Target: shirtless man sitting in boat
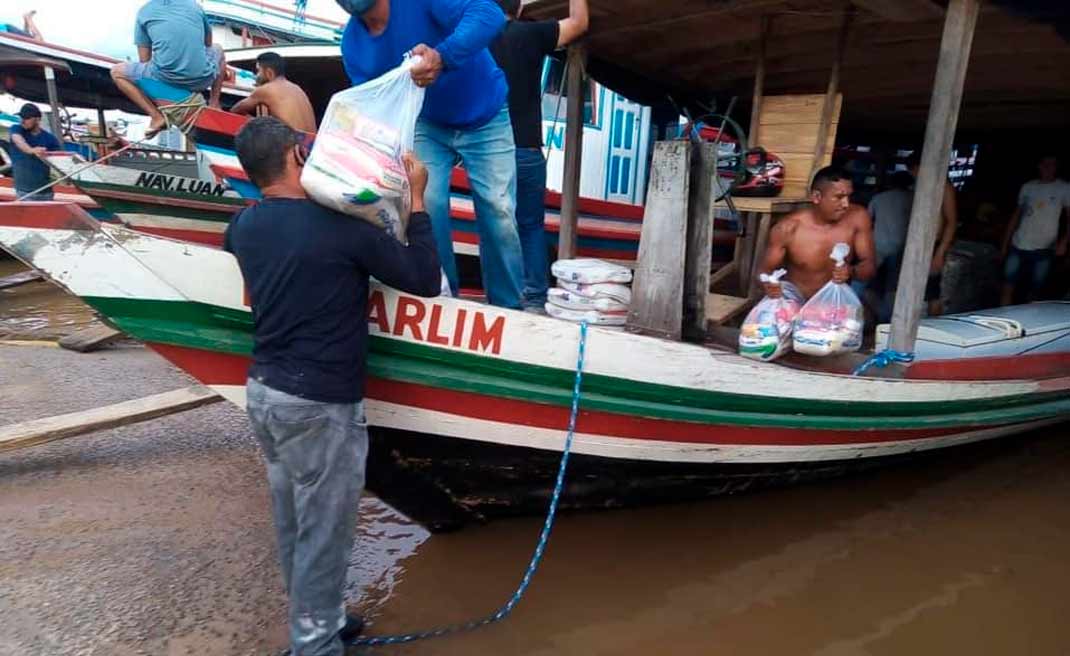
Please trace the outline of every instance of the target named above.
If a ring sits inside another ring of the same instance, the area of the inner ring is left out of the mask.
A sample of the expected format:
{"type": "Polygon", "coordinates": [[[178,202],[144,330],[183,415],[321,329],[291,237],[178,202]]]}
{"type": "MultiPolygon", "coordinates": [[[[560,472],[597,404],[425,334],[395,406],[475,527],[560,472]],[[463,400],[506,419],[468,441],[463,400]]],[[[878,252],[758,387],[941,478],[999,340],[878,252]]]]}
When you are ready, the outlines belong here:
{"type": "Polygon", "coordinates": [[[311,133],[316,131],[316,120],[311,102],[301,87],[287,79],[285,75],[285,63],[282,57],[274,52],[265,52],[258,56],[256,62],[256,88],[251,95],[232,107],[231,111],[239,114],[262,115],[262,110],[296,130],[311,133]]]}
{"type": "MultiPolygon", "coordinates": [[[[875,273],[875,253],[871,221],[866,208],[849,203],[853,183],[848,176],[830,166],[817,171],[811,186],[812,207],[795,211],[782,219],[771,230],[768,247],[764,255],[761,271],[767,273],[782,267],[787,269],[786,280],[794,285],[806,300],[830,280],[843,284],[852,279],[869,280],[875,273]],[[835,243],[847,243],[851,248],[851,258],[855,263],[837,266],[830,256],[835,243]]],[[[766,284],[766,293],[773,297],[780,297],[781,286],[766,284]]]]}

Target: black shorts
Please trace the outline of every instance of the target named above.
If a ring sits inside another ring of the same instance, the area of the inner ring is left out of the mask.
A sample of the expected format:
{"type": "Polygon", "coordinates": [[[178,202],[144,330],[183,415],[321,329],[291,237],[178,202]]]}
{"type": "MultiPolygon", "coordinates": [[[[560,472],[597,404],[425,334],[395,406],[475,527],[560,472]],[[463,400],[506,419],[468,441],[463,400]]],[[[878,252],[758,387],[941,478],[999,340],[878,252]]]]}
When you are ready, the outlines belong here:
{"type": "Polygon", "coordinates": [[[927,281],[924,299],[926,301],[941,300],[942,282],[942,274],[938,273],[929,276],[927,281]]]}

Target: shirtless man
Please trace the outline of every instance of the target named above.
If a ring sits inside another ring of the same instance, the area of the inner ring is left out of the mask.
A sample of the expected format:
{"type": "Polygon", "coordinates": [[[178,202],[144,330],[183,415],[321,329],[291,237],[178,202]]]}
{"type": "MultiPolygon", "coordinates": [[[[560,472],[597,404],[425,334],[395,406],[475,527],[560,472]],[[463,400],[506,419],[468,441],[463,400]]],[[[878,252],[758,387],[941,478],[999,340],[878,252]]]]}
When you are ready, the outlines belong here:
{"type": "Polygon", "coordinates": [[[240,114],[259,114],[259,108],[264,107],[269,115],[277,118],[292,128],[301,131],[311,133],[316,131],[316,122],[312,104],[302,88],[285,78],[285,64],[283,58],[275,52],[267,52],[258,56],[256,62],[256,88],[251,95],[232,107],[230,111],[240,114]]]}
{"type": "MultiPolygon", "coordinates": [[[[852,183],[849,177],[831,166],[817,171],[811,186],[811,199],[813,207],[795,211],[778,222],[771,231],[769,244],[763,259],[761,272],[769,273],[781,267],[787,268],[786,280],[792,283],[807,300],[830,280],[843,284],[852,279],[867,280],[875,274],[875,253],[871,221],[866,208],[850,204],[849,199],[852,192],[852,183]],[[851,248],[851,259],[856,263],[836,266],[830,255],[835,244],[840,242],[848,244],[851,248]]],[[[766,293],[772,297],[780,297],[781,286],[766,284],[766,293]]]]}

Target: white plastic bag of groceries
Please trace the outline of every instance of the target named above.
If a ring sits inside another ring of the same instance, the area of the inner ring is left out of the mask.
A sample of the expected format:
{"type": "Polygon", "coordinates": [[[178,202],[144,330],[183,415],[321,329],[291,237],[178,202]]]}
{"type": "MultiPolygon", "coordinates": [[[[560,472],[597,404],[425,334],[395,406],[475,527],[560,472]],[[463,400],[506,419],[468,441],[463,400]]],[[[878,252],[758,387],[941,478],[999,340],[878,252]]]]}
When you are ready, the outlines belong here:
{"type": "MultiPolygon", "coordinates": [[[[849,285],[830,281],[815,294],[800,310],[795,319],[793,337],[793,347],[796,352],[821,356],[856,351],[861,347],[864,321],[863,306],[849,285]]],[[[844,264],[850,249],[847,244],[837,243],[830,256],[840,265],[844,264]]]]}
{"type": "Polygon", "coordinates": [[[786,273],[786,269],[779,269],[770,274],[761,274],[760,278],[763,283],[777,284],[782,290],[779,298],[764,297],[747,315],[741,326],[739,338],[739,353],[745,357],[765,361],[774,360],[790,350],[792,343],[793,322],[804,301],[801,293],[792,283],[780,280],[786,273]]]}
{"type": "Polygon", "coordinates": [[[415,123],[423,105],[424,90],[413,82],[409,71],[419,57],[410,57],[396,68],[363,84],[337,93],[332,96],[301,177],[301,184],[312,199],[321,204],[368,221],[385,230],[400,241],[404,241],[411,207],[410,187],[402,156],[413,149],[415,123]]]}
{"type": "Polygon", "coordinates": [[[558,280],[584,284],[613,283],[625,284],[632,281],[632,271],[626,267],[594,258],[576,258],[572,259],[556,260],[551,266],[551,272],[558,280]]]}

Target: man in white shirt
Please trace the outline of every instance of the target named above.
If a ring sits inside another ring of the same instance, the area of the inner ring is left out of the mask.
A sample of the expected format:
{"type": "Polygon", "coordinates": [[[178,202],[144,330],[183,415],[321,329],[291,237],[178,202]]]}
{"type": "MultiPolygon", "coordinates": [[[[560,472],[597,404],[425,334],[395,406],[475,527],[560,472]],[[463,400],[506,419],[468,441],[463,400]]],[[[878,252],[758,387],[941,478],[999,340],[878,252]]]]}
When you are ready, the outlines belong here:
{"type": "Polygon", "coordinates": [[[1058,163],[1055,155],[1041,157],[1038,166],[1039,178],[1024,184],[1019,192],[1018,205],[1007,228],[1003,244],[1003,254],[1005,259],[1004,282],[1001,301],[1002,305],[1013,304],[1016,291],[1024,284],[1028,284],[1027,295],[1031,302],[1043,291],[1055,257],[1065,255],[1070,237],[1066,224],[1070,217],[1070,184],[1057,178],[1058,163]]]}

